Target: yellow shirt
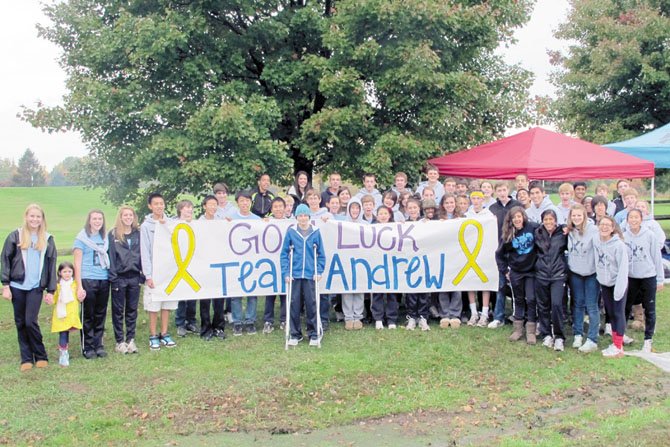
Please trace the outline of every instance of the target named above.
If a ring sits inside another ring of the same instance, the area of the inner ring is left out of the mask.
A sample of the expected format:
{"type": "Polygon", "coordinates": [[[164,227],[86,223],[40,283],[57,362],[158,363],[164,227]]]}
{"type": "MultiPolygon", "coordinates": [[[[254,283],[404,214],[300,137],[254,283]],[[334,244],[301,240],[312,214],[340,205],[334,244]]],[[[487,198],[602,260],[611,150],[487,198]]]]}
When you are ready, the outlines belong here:
{"type": "Polygon", "coordinates": [[[61,287],[60,282],[58,285],[54,297],[54,302],[52,318],[52,325],[51,332],[53,333],[72,330],[73,329],[81,329],[82,325],[80,319],[80,304],[77,298],[77,284],[73,281],[71,285],[72,292],[74,299],[72,302],[66,304],[66,316],[61,319],[57,317],[56,305],[59,299],[61,287]]]}

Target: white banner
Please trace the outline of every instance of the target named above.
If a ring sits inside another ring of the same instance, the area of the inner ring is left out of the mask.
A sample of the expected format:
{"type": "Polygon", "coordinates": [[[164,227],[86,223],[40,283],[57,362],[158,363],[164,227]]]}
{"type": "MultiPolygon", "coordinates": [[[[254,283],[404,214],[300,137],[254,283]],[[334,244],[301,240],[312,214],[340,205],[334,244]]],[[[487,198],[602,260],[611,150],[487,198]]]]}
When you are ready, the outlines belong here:
{"type": "MultiPolygon", "coordinates": [[[[495,217],[490,216],[480,220],[470,219],[366,225],[338,221],[318,222],[326,254],[325,272],[319,284],[321,293],[409,292],[414,293],[440,291],[498,290],[498,271],[495,260],[497,244],[497,226],[495,217]]],[[[153,259],[153,277],[156,287],[152,292],[152,299],[164,301],[246,296],[261,296],[285,293],[285,282],[281,279],[280,256],[284,235],[289,226],[296,225],[295,221],[217,220],[186,223],[173,222],[156,225],[153,259]]]]}

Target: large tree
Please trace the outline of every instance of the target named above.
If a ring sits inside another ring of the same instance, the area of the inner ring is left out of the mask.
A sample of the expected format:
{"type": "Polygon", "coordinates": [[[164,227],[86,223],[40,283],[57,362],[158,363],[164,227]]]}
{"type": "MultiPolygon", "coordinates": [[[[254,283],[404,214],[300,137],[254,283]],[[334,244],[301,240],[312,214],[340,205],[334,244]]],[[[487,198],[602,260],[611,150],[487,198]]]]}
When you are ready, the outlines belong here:
{"type": "Polygon", "coordinates": [[[558,88],[558,98],[554,105],[554,112],[562,129],[576,133],[581,137],[599,143],[608,143],[635,136],[650,129],[670,122],[670,16],[670,0],[572,0],[572,10],[567,20],[556,33],[557,37],[573,41],[566,54],[555,53],[553,60],[561,69],[553,79],[558,88]]]}
{"type": "Polygon", "coordinates": [[[269,172],[276,181],[287,181],[297,168],[317,172],[336,169],[352,180],[368,169],[381,174],[386,183],[396,168],[416,172],[426,158],[493,138],[526,119],[526,92],[531,75],[517,66],[508,66],[492,52],[500,43],[511,40],[512,30],[527,21],[533,0],[319,0],[135,1],[106,0],[69,0],[45,8],[53,25],[41,28],[41,34],[63,48],[62,64],[68,75],[65,106],[24,111],[24,116],[35,125],[51,130],[77,129],[90,148],[91,183],[108,187],[108,195],[115,203],[142,195],[149,189],[160,188],[169,199],[183,192],[199,193],[205,185],[224,179],[235,188],[250,185],[259,172],[269,172]]]}
{"type": "Polygon", "coordinates": [[[20,158],[15,172],[13,176],[13,181],[14,185],[31,187],[44,185],[46,180],[46,173],[43,167],[39,162],[32,150],[26,149],[24,153],[20,158]]]}

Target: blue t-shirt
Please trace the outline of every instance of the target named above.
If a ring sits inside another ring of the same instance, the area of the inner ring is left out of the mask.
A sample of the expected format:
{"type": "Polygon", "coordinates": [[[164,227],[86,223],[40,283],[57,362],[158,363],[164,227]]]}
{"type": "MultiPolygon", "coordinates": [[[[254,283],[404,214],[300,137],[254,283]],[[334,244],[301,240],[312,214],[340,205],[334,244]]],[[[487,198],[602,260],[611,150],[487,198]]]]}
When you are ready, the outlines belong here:
{"type": "Polygon", "coordinates": [[[233,220],[260,220],[261,218],[255,214],[251,213],[245,216],[241,214],[240,214],[239,210],[235,210],[229,217],[233,220]]]}
{"type": "MultiPolygon", "coordinates": [[[[73,248],[82,250],[83,254],[82,258],[81,275],[82,279],[100,280],[104,280],[108,279],[108,270],[101,267],[97,256],[94,250],[85,245],[84,243],[77,239],[75,239],[74,246],[73,248]]],[[[104,242],[99,233],[97,233],[89,237],[93,242],[100,247],[104,247],[104,242]]]]}
{"type": "MultiPolygon", "coordinates": [[[[18,283],[14,281],[10,281],[10,286],[22,290],[29,291],[39,287],[40,283],[41,273],[40,262],[41,264],[41,252],[34,247],[38,239],[36,233],[30,237],[32,242],[26,252],[25,267],[25,274],[23,283],[18,283]]],[[[17,255],[22,256],[21,252],[17,255]]]]}

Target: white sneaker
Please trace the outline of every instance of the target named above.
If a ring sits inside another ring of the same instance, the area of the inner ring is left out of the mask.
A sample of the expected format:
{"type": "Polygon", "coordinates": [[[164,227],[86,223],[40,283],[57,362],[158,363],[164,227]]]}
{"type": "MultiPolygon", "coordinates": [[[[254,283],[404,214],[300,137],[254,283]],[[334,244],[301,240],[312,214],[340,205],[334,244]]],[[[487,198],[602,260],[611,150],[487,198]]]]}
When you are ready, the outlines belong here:
{"type": "Polygon", "coordinates": [[[420,316],[418,324],[422,331],[429,331],[430,329],[430,328],[426,319],[420,316]]]}
{"type": "Polygon", "coordinates": [[[479,319],[479,314],[477,313],[473,313],[467,323],[468,326],[476,326],[477,323],[479,319]]]}
{"type": "Polygon", "coordinates": [[[650,339],[645,339],[644,342],[642,349],[642,352],[647,353],[652,353],[652,340],[650,339]]]}
{"type": "Polygon", "coordinates": [[[291,346],[297,346],[299,342],[299,339],[294,338],[290,338],[288,342],[288,345],[291,346]]]}
{"type": "Polygon", "coordinates": [[[572,348],[578,349],[582,346],[583,342],[583,336],[581,335],[575,335],[574,338],[573,345],[572,343],[572,348]]]}
{"type": "Polygon", "coordinates": [[[489,322],[488,321],[488,315],[486,315],[483,313],[482,313],[477,324],[478,327],[487,327],[489,322]]]}
{"type": "Polygon", "coordinates": [[[115,347],[115,352],[122,354],[127,354],[128,352],[128,345],[124,342],[120,342],[122,343],[117,343],[115,347]]]}
{"type": "Polygon", "coordinates": [[[612,328],[610,323],[606,323],[604,333],[604,335],[608,335],[611,336],[612,334],[612,328]]]}
{"type": "Polygon", "coordinates": [[[396,324],[391,323],[391,324],[388,325],[388,329],[391,330],[395,330],[397,328],[396,324]]]}
{"type": "Polygon", "coordinates": [[[138,353],[138,349],[133,338],[127,344],[127,353],[133,354],[134,353],[138,353]]]}
{"type": "Polygon", "coordinates": [[[548,335],[544,337],[542,345],[548,348],[553,348],[554,342],[553,337],[552,337],[548,335]]]}
{"type": "Polygon", "coordinates": [[[310,339],[309,344],[309,346],[313,347],[317,347],[319,346],[319,342],[318,339],[314,338],[315,339],[310,339]]]}
{"type": "Polygon", "coordinates": [[[632,344],[635,340],[627,335],[624,334],[623,337],[623,343],[624,345],[628,345],[632,344]]]}
{"type": "Polygon", "coordinates": [[[496,329],[504,326],[504,322],[497,320],[494,319],[493,321],[489,323],[487,327],[490,329],[496,329]]]}
{"type": "Polygon", "coordinates": [[[411,331],[415,330],[416,326],[416,321],[415,319],[408,316],[407,319],[408,321],[406,326],[406,330],[411,330],[411,331]]]}
{"type": "Polygon", "coordinates": [[[598,345],[594,342],[591,340],[587,338],[586,342],[580,347],[579,347],[578,351],[582,353],[589,353],[594,352],[598,349],[598,345]]]}
{"type": "Polygon", "coordinates": [[[553,349],[556,351],[560,351],[558,352],[564,351],[564,340],[559,338],[554,341],[554,345],[553,349]]]}
{"type": "Polygon", "coordinates": [[[612,343],[609,347],[602,351],[602,355],[607,358],[620,358],[624,356],[624,352],[623,349],[618,348],[613,344],[612,343]]]}
{"type": "Polygon", "coordinates": [[[375,325],[375,329],[378,330],[383,330],[384,328],[383,322],[381,321],[376,321],[375,325]]]}

